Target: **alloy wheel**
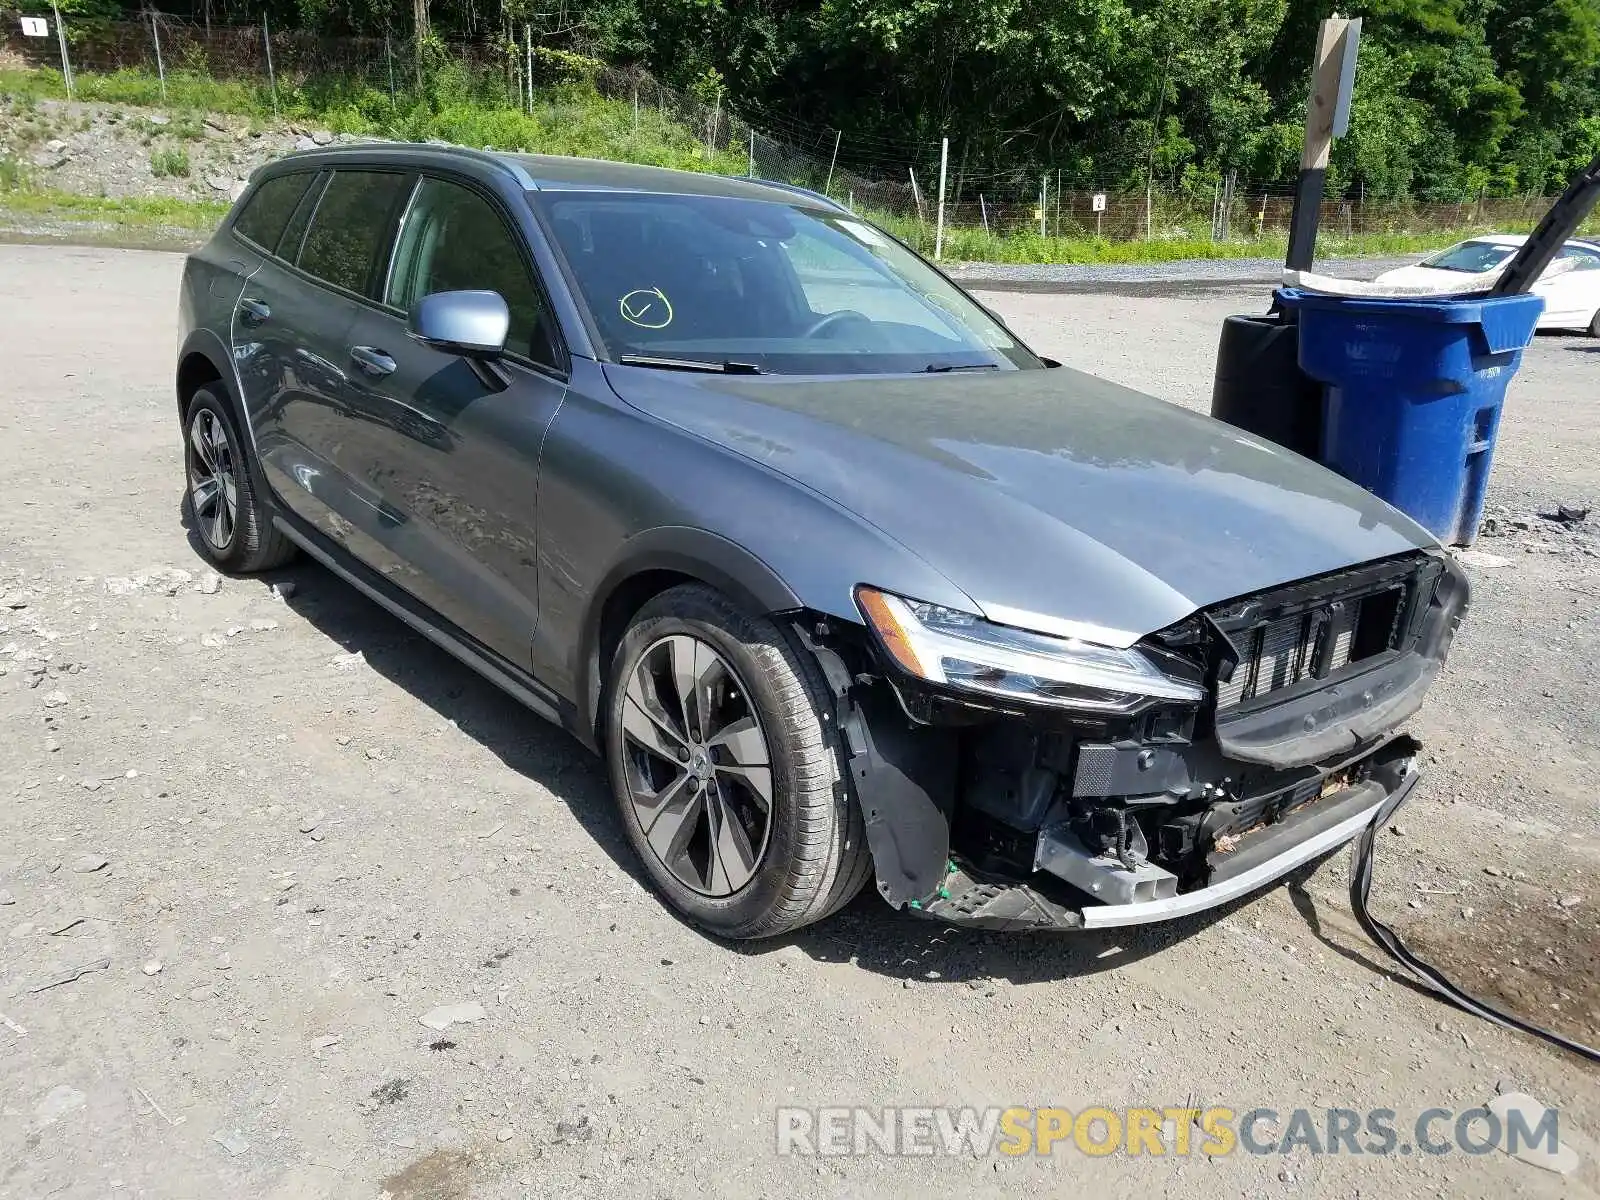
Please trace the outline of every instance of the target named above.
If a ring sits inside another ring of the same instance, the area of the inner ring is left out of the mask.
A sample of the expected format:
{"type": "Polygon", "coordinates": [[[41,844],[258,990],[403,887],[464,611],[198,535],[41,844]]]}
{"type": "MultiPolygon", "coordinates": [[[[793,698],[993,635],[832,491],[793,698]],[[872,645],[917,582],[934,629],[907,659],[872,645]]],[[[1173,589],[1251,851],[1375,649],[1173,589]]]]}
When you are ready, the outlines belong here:
{"type": "Polygon", "coordinates": [[[214,552],[225,553],[231,547],[237,526],[238,500],[236,457],[224,424],[210,408],[202,406],[196,409],[188,428],[187,466],[192,512],[200,532],[214,552]]]}
{"type": "Polygon", "coordinates": [[[768,743],[747,690],[729,662],[708,643],[690,635],[676,634],[658,639],[643,652],[628,680],[621,707],[625,780],[633,810],[652,854],[684,885],[706,896],[723,897],[737,893],[753,879],[765,856],[772,826],[772,769],[768,743]]]}

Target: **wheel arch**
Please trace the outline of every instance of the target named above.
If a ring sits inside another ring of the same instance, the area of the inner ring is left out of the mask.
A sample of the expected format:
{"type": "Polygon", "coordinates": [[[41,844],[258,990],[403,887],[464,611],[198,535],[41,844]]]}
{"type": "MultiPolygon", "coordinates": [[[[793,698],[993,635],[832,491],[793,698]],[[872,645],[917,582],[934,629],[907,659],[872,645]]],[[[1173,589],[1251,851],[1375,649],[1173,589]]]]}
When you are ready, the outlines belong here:
{"type": "Polygon", "coordinates": [[[579,655],[577,711],[579,727],[575,732],[594,749],[602,748],[601,706],[606,680],[604,670],[634,615],[654,597],[679,584],[702,583],[717,589],[753,615],[767,615],[804,608],[799,597],[773,568],[750,551],[725,538],[705,530],[683,527],[666,527],[647,531],[629,540],[623,557],[608,571],[595,591],[584,620],[579,655]]]}
{"type": "Polygon", "coordinates": [[[217,335],[206,329],[197,329],[186,338],[180,350],[175,378],[175,396],[178,416],[181,423],[188,404],[198,389],[209,384],[219,384],[237,419],[243,420],[239,399],[227,368],[230,358],[226,347],[217,335]]]}

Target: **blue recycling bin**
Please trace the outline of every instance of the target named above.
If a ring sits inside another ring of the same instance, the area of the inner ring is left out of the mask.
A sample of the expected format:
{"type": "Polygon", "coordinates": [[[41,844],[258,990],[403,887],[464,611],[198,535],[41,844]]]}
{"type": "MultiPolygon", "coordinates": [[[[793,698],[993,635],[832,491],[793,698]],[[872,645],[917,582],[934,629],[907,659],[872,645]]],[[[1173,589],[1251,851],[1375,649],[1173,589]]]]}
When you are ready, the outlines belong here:
{"type": "Polygon", "coordinates": [[[1468,545],[1476,538],[1506,389],[1533,334],[1544,300],[1529,294],[1410,299],[1338,296],[1285,288],[1276,293],[1281,304],[1299,312],[1299,366],[1324,387],[1320,461],[1403,511],[1448,544],[1468,545]]]}

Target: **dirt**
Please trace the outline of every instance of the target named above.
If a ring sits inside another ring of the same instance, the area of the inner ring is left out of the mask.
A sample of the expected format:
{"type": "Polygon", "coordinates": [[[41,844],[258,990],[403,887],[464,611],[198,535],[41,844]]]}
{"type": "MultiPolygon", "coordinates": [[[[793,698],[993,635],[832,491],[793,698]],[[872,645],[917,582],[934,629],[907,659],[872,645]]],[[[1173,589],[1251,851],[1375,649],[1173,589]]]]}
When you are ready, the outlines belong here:
{"type": "MultiPolygon", "coordinates": [[[[1532,1041],[1449,1010],[1402,981],[1349,917],[1344,855],[1226,910],[1162,927],[1055,938],[958,933],[863,898],[832,921],[771,944],[721,945],[684,926],[650,893],[628,853],[597,761],[320,569],[303,563],[263,579],[210,580],[180,521],[181,459],[171,389],[178,255],[97,248],[0,245],[0,881],[0,1184],[0,1197],[376,1197],[1100,1195],[1570,1197],[1600,1193],[1593,1155],[1566,1179],[1499,1155],[1090,1157],[781,1157],[774,1152],[777,1106],[922,1104],[1294,1107],[1473,1108],[1511,1084],[1560,1109],[1562,1130],[1600,1131],[1594,1069],[1532,1041]],[[484,1013],[438,1031],[419,1022],[435,1008],[476,1002],[484,1013]],[[39,982],[105,958],[108,966],[36,993],[39,982]]],[[[1540,338],[1514,387],[1493,494],[1499,517],[1529,524],[1479,544],[1509,564],[1474,568],[1477,599],[1446,676],[1418,720],[1430,775],[1380,846],[1374,908],[1478,989],[1498,970],[1507,999],[1593,1036],[1599,826],[1592,793],[1600,715],[1591,700],[1600,570],[1591,533],[1546,529],[1538,511],[1600,494],[1600,359],[1582,339],[1540,338]]],[[[988,297],[1046,352],[1189,404],[1204,400],[1219,315],[1263,305],[1260,287],[1169,298],[1000,294],[988,297]]]]}

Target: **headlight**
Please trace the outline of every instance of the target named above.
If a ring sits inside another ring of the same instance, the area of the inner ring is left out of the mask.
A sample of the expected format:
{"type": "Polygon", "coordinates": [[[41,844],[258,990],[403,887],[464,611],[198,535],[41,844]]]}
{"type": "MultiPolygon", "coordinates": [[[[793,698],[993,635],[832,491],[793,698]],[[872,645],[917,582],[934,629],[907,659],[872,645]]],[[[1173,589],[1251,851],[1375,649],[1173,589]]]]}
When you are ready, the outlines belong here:
{"type": "Polygon", "coordinates": [[[856,589],[857,604],[884,648],[900,668],[918,678],[957,689],[1095,713],[1120,714],[1135,712],[1154,699],[1196,704],[1206,696],[1203,687],[1168,675],[1136,648],[1120,649],[993,624],[976,615],[901,597],[863,586],[856,589]]]}

